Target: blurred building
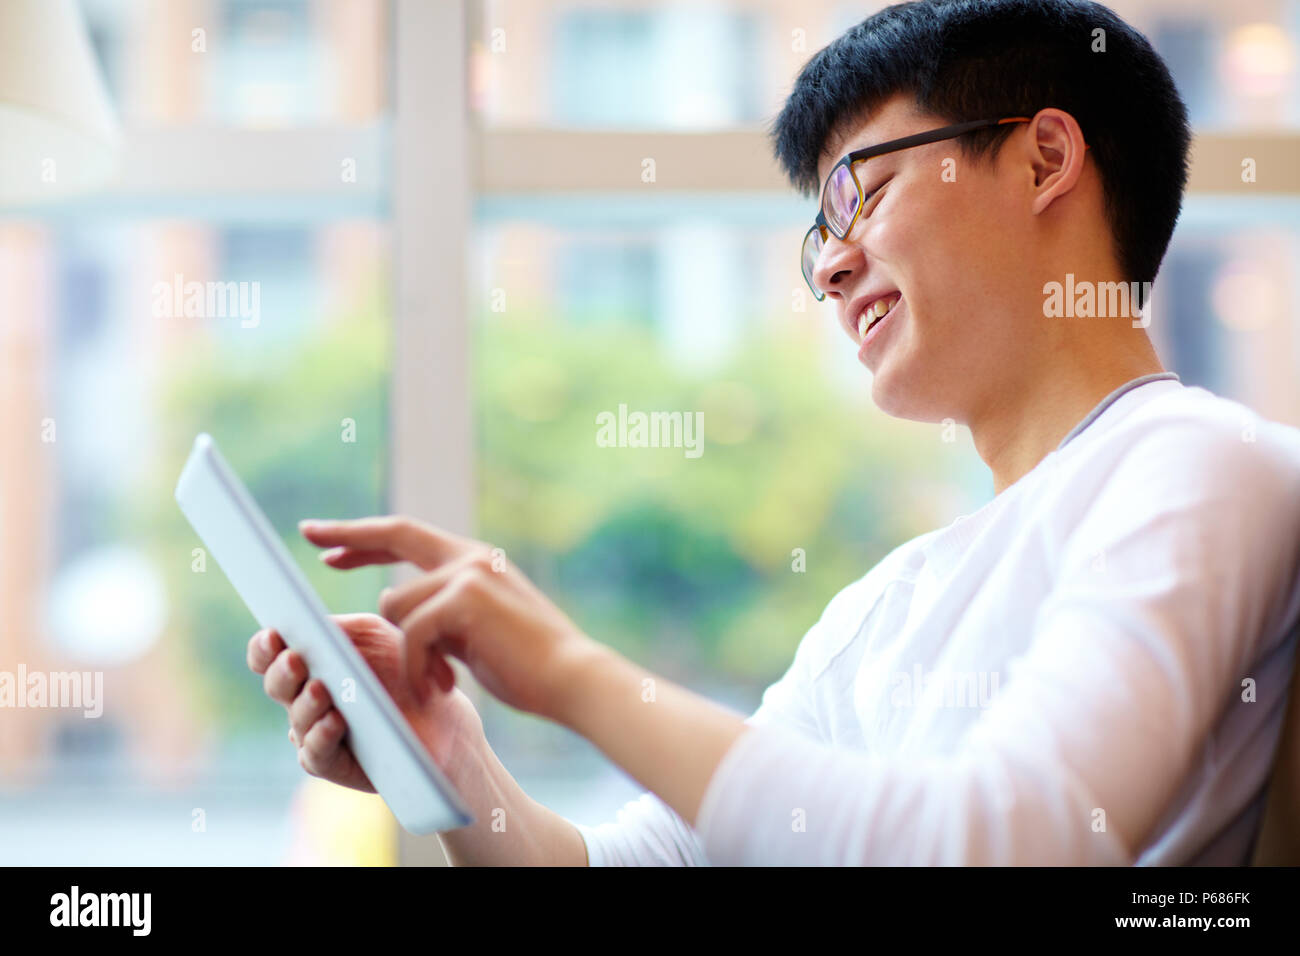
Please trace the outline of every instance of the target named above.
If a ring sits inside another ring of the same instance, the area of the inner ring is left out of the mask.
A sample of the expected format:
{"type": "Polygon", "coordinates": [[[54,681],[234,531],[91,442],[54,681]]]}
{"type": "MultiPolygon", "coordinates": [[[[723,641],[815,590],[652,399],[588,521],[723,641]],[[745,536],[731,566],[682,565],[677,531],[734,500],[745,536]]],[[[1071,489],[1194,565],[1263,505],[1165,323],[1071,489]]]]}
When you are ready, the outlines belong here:
{"type": "MultiPolygon", "coordinates": [[[[387,510],[393,457],[385,428],[399,303],[393,302],[395,106],[422,111],[442,93],[394,104],[396,5],[385,0],[80,0],[133,151],[120,189],[67,204],[0,213],[0,670],[99,668],[111,706],[95,721],[51,708],[0,713],[0,862],[392,861],[375,843],[393,835],[373,803],[306,787],[284,740],[284,719],[242,667],[251,619],[216,570],[192,572],[196,542],[171,502],[171,487],[194,432],[224,424],[269,515],[287,535],[304,510],[352,515],[387,510]],[[260,323],[154,315],[154,287],[177,276],[196,282],[258,282],[260,323]],[[341,419],[356,419],[362,439],[351,447],[337,438],[341,419]]],[[[767,174],[762,133],[805,60],[882,3],[784,1],[486,0],[467,3],[465,120],[480,164],[469,222],[419,225],[464,232],[468,298],[473,350],[438,360],[473,372],[478,518],[544,586],[558,588],[578,615],[646,665],[742,709],[753,707],[829,596],[904,538],[950,521],[988,498],[989,478],[967,443],[941,444],[930,427],[888,420],[871,407],[869,386],[828,310],[804,295],[797,248],[815,210],[767,174]],[[708,408],[715,444],[701,462],[590,456],[589,412],[632,395],[708,408]],[[503,184],[488,162],[513,135],[580,163],[584,150],[613,143],[634,160],[616,188],[594,187],[524,151],[509,161],[534,173],[527,189],[503,184]],[[729,148],[740,136],[743,189],[732,189],[697,144],[729,148]],[[791,584],[789,553],[811,545],[808,583],[791,584]],[[641,181],[641,158],[659,158],[662,189],[641,181]]],[[[1152,336],[1168,367],[1273,419],[1300,426],[1300,194],[1237,190],[1191,194],[1156,289],[1152,336]]],[[[1149,36],[1171,65],[1201,138],[1230,157],[1295,148],[1300,112],[1298,0],[1118,0],[1110,5],[1149,36]]],[[[596,824],[638,788],[580,740],[482,700],[492,744],[529,792],[561,813],[596,824]]],[[[332,608],[371,608],[378,578],[314,577],[332,608]]]]}

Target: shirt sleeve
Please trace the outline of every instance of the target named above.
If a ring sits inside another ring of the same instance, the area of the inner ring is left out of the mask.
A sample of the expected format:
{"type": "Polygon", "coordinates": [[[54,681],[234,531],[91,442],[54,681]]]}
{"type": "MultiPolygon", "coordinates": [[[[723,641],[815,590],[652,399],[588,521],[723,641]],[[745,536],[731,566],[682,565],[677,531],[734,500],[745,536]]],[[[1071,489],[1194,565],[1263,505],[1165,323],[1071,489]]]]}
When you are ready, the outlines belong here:
{"type": "Polygon", "coordinates": [[[1174,426],[1143,439],[1140,454],[1127,454],[1071,528],[1044,527],[1046,554],[1059,554],[1054,588],[1035,611],[1032,641],[1001,682],[1003,690],[951,753],[924,757],[840,751],[773,726],[747,730],[724,756],[704,795],[696,826],[703,848],[714,864],[859,864],[908,865],[1132,864],[1191,768],[1209,730],[1227,706],[1241,706],[1238,683],[1261,651],[1265,636],[1283,631],[1300,571],[1300,474],[1293,459],[1191,426],[1174,426]]]}
{"type": "Polygon", "coordinates": [[[654,794],[648,792],[629,802],[617,812],[616,821],[593,827],[573,823],[585,841],[589,866],[708,866],[704,852],[693,832],[683,819],[654,794]]]}

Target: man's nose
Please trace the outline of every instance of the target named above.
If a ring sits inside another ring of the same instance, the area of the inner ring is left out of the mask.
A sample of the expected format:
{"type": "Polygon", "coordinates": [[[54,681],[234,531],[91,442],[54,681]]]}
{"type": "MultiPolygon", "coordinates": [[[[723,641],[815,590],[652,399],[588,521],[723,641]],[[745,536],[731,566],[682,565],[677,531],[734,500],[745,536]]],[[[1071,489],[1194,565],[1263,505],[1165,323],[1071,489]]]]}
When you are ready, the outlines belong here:
{"type": "Polygon", "coordinates": [[[862,267],[864,257],[859,246],[853,243],[840,240],[829,233],[813,271],[813,278],[818,288],[827,295],[843,294],[844,290],[851,287],[853,277],[862,267]]]}

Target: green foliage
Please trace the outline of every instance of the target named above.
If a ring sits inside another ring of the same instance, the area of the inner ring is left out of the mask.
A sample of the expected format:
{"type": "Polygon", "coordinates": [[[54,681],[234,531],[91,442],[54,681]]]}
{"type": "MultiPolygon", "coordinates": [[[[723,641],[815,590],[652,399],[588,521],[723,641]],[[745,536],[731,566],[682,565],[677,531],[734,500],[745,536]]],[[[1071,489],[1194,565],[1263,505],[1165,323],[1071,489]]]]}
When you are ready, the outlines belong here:
{"type": "Polygon", "coordinates": [[[827,382],[817,342],[794,327],[781,332],[756,327],[721,370],[692,372],[667,356],[650,328],[628,321],[571,323],[517,307],[507,314],[484,314],[478,325],[479,534],[505,550],[592,635],[667,673],[708,673],[744,681],[768,680],[782,672],[799,640],[837,590],[859,577],[891,548],[923,530],[907,490],[907,476],[934,472],[939,451],[933,430],[864,421],[871,410],[851,407],[842,391],[827,382]],[[704,412],[704,454],[692,460],[679,448],[604,448],[596,445],[597,414],[617,411],[620,402],[630,410],[704,412]],[[806,571],[792,570],[794,548],[806,553],[806,571]]]}
{"type": "MultiPolygon", "coordinates": [[[[674,362],[644,323],[611,321],[576,324],[526,311],[481,318],[475,350],[479,536],[501,547],[589,633],[674,678],[761,683],[780,676],[800,639],[831,597],[901,541],[926,529],[907,487],[939,467],[933,432],[873,420],[827,380],[817,344],[798,330],[754,331],[721,370],[691,371],[674,362]],[[679,448],[601,448],[596,443],[596,416],[624,403],[630,410],[704,412],[703,455],[692,460],[679,448]],[[806,570],[793,570],[795,548],[803,550],[806,570]]],[[[383,568],[338,572],[323,567],[295,529],[299,518],[385,513],[389,342],[382,307],[325,324],[311,336],[250,348],[248,340],[217,338],[187,352],[165,385],[167,415],[155,485],[140,497],[135,522],[149,525],[173,600],[173,632],[181,638],[195,701],[218,729],[270,728],[284,719],[244,667],[245,643],[256,624],[212,560],[203,574],[190,570],[198,540],[173,503],[172,488],[196,432],[212,432],[333,611],[372,610],[387,577],[383,568]],[[356,443],[341,441],[343,419],[355,421],[356,443]]]]}
{"type": "Polygon", "coordinates": [[[143,512],[135,520],[149,524],[173,602],[172,631],[182,640],[197,707],[217,730],[266,727],[283,720],[282,709],[268,701],[245,665],[246,641],[258,626],[209,554],[204,574],[193,571],[193,549],[203,546],[174,503],[173,488],[197,432],[211,432],[332,612],[373,609],[386,577],[382,568],[338,572],[323,566],[295,528],[301,518],[359,516],[383,512],[386,480],[388,355],[387,322],[377,310],[324,323],[310,338],[258,343],[256,329],[245,330],[245,338],[214,336],[200,348],[189,348],[163,385],[167,414],[155,486],[138,499],[143,512]],[[355,422],[355,441],[344,441],[346,418],[355,422]]]}

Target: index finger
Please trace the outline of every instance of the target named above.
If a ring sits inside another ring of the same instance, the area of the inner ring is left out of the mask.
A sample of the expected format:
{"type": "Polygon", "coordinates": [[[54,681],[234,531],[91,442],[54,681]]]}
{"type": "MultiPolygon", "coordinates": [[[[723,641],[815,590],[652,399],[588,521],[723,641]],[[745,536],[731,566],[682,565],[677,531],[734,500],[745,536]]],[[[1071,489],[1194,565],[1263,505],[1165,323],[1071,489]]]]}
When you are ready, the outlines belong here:
{"type": "Polygon", "coordinates": [[[322,547],[346,547],[356,551],[387,552],[397,558],[430,570],[463,553],[471,547],[471,543],[449,533],[405,516],[384,516],[350,520],[305,520],[299,523],[300,531],[308,541],[322,547]]]}

